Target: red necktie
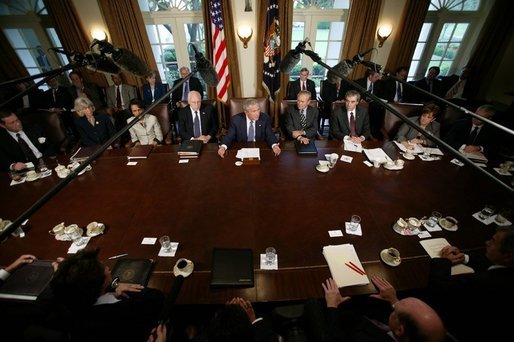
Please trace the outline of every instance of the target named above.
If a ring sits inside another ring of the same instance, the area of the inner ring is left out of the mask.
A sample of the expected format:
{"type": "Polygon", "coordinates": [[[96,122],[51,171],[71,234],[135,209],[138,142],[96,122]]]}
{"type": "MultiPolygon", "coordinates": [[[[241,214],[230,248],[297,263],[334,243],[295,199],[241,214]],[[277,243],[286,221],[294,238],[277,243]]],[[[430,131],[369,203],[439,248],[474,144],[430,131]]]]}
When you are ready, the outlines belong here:
{"type": "Polygon", "coordinates": [[[122,107],[121,95],[120,91],[120,87],[118,85],[116,88],[116,105],[118,109],[121,109],[122,107]]]}
{"type": "Polygon", "coordinates": [[[355,118],[353,112],[350,112],[350,136],[357,136],[356,129],[356,125],[355,118]]]}
{"type": "Polygon", "coordinates": [[[305,81],[303,81],[302,84],[302,90],[306,90],[305,81]]]}

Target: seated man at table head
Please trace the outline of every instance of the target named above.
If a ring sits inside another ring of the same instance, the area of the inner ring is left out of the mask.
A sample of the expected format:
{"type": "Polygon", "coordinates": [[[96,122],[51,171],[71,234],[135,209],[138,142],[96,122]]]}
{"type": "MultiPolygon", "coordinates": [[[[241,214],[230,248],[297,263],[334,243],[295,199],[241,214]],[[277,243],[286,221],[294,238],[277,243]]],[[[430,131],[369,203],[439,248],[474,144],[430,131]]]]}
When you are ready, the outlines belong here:
{"type": "MultiPolygon", "coordinates": [[[[440,124],[435,121],[440,108],[434,104],[427,104],[422,108],[421,115],[409,118],[409,120],[414,122],[425,130],[430,134],[439,138],[440,136],[440,124]]],[[[398,132],[395,138],[395,140],[403,145],[408,149],[413,149],[415,144],[420,144],[424,146],[432,147],[436,145],[436,144],[421,133],[407,124],[408,123],[403,123],[398,132]]]]}
{"type": "Polygon", "coordinates": [[[254,99],[247,99],[243,105],[244,112],[232,116],[230,120],[230,125],[227,133],[222,139],[218,152],[219,155],[223,158],[227,149],[233,141],[242,142],[266,141],[272,149],[276,157],[280,154],[281,150],[279,146],[278,139],[272,132],[271,120],[267,114],[260,111],[260,104],[254,99]]]}
{"type": "Polygon", "coordinates": [[[308,144],[310,140],[315,138],[318,133],[318,122],[319,112],[317,108],[309,106],[309,103],[311,98],[311,94],[308,90],[303,90],[298,93],[296,106],[288,106],[286,113],[285,124],[286,132],[288,137],[299,141],[303,144],[308,144]]]}
{"type": "Polygon", "coordinates": [[[88,341],[100,340],[139,341],[145,340],[158,318],[165,297],[160,291],[137,284],[119,283],[116,288],[111,287],[112,281],[110,269],[98,260],[98,249],[84,249],[65,259],[59,265],[50,284],[58,309],[57,314],[65,314],[63,328],[67,328],[73,340],[88,341]]]}
{"type": "Polygon", "coordinates": [[[26,168],[25,162],[32,162],[37,167],[45,152],[44,148],[46,139],[39,127],[35,126],[24,128],[18,116],[9,110],[0,110],[0,165],[3,170],[8,171],[21,170],[26,168]]]}
{"type": "MultiPolygon", "coordinates": [[[[347,309],[348,305],[343,303],[350,301],[351,297],[342,297],[335,281],[329,277],[322,285],[325,293],[325,299],[327,307],[328,327],[331,336],[334,340],[371,341],[444,341],[446,332],[443,322],[434,309],[418,298],[410,297],[399,300],[394,287],[386,279],[374,275],[371,279],[375,287],[379,290],[379,294],[373,294],[369,296],[388,303],[389,316],[387,325],[372,318],[366,311],[364,315],[347,309]]],[[[368,308],[371,311],[379,311],[385,309],[380,301],[373,301],[368,308]]]]}
{"type": "MultiPolygon", "coordinates": [[[[74,108],[78,116],[75,121],[76,128],[79,133],[80,141],[80,146],[94,146],[101,145],[111,138],[116,133],[114,125],[112,121],[108,115],[102,112],[96,112],[94,104],[89,98],[80,96],[74,101],[74,108]]],[[[114,142],[112,147],[117,147],[114,142]]]]}
{"type": "MultiPolygon", "coordinates": [[[[468,153],[476,154],[479,153],[484,153],[487,155],[494,153],[497,146],[498,136],[499,131],[489,124],[484,124],[484,122],[474,117],[467,117],[465,118],[454,122],[444,140],[455,149],[468,153]]],[[[478,107],[475,113],[484,118],[491,119],[496,112],[495,108],[491,105],[483,105],[478,107]]]]}
{"type": "Polygon", "coordinates": [[[361,97],[359,92],[355,90],[348,90],[345,95],[345,110],[341,107],[339,107],[334,111],[330,120],[330,134],[334,140],[348,140],[359,144],[363,141],[370,138],[370,122],[367,109],[359,107],[358,106],[361,97]]]}
{"type": "Polygon", "coordinates": [[[512,335],[512,323],[514,319],[514,314],[512,310],[514,281],[514,225],[508,226],[498,226],[493,236],[485,242],[485,254],[473,255],[464,254],[460,249],[454,246],[446,246],[441,250],[440,257],[431,259],[428,287],[428,299],[441,315],[447,324],[450,331],[463,341],[472,340],[502,340],[504,336],[512,335]],[[474,273],[452,275],[452,265],[465,264],[473,268],[474,273]]]}
{"type": "MultiPolygon", "coordinates": [[[[131,139],[126,145],[126,147],[131,147],[137,145],[158,145],[162,142],[163,138],[161,127],[158,120],[154,115],[147,113],[144,117],[140,118],[138,123],[134,124],[129,130],[131,139]]],[[[142,113],[145,108],[142,100],[136,98],[129,101],[129,109],[133,116],[125,120],[127,123],[131,122],[134,118],[142,113]]]]}
{"type": "Polygon", "coordinates": [[[179,134],[182,140],[201,140],[204,144],[215,140],[217,129],[217,120],[212,105],[202,104],[201,96],[200,92],[192,90],[188,95],[188,106],[180,109],[178,113],[179,127],[179,134]]]}

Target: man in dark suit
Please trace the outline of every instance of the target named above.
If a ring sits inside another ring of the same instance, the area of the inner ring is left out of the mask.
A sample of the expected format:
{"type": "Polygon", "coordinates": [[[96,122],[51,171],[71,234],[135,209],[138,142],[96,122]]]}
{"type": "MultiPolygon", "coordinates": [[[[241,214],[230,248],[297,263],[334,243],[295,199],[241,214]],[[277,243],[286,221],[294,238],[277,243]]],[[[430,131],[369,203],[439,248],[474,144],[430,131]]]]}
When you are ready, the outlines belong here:
{"type": "Polygon", "coordinates": [[[43,135],[41,130],[34,126],[24,130],[22,124],[17,115],[9,111],[0,111],[0,165],[2,169],[6,171],[13,170],[21,170],[25,168],[25,162],[31,162],[38,167],[39,160],[43,157],[43,145],[46,139],[43,135]]]}
{"type": "MultiPolygon", "coordinates": [[[[428,69],[427,75],[423,78],[414,82],[413,85],[418,88],[422,89],[439,97],[444,97],[443,90],[443,86],[441,81],[437,77],[440,72],[440,68],[436,66],[433,66],[428,69]]],[[[437,100],[433,97],[414,90],[411,97],[410,102],[423,103],[432,101],[437,100]]]]}
{"type": "Polygon", "coordinates": [[[355,90],[349,90],[345,96],[345,111],[340,107],[335,110],[330,121],[330,134],[333,139],[342,140],[349,140],[355,143],[359,144],[363,141],[370,138],[370,124],[367,109],[358,107],[357,106],[360,100],[360,93],[355,90]]]}
{"type": "Polygon", "coordinates": [[[197,91],[189,91],[188,101],[189,105],[179,110],[178,119],[179,117],[179,134],[182,140],[201,140],[204,144],[216,140],[217,126],[217,118],[215,117],[213,109],[211,105],[202,105],[201,94],[197,91]]]}
{"type": "Polygon", "coordinates": [[[417,298],[410,297],[399,300],[393,286],[386,280],[377,276],[370,278],[375,286],[379,290],[379,294],[373,294],[366,309],[352,305],[351,297],[342,297],[335,281],[331,278],[322,284],[325,294],[325,299],[327,307],[327,321],[317,325],[313,324],[309,326],[315,326],[325,331],[321,332],[314,332],[315,336],[328,335],[323,341],[399,341],[444,341],[445,335],[445,330],[442,320],[434,310],[426,303],[417,298]],[[383,322],[384,318],[387,324],[383,322]]]}
{"type": "Polygon", "coordinates": [[[260,111],[259,103],[254,99],[247,99],[243,105],[244,112],[232,116],[229,128],[227,133],[222,139],[218,152],[219,155],[223,158],[227,149],[234,140],[240,142],[245,142],[266,141],[267,143],[272,149],[275,156],[279,155],[281,151],[277,138],[272,131],[271,121],[268,115],[260,111]]]}
{"type": "Polygon", "coordinates": [[[311,92],[311,99],[317,99],[316,87],[314,82],[308,78],[310,71],[306,68],[302,68],[300,72],[300,76],[297,80],[288,82],[287,94],[286,99],[291,100],[296,100],[298,94],[301,90],[305,90],[311,92]]]}
{"type": "MultiPolygon", "coordinates": [[[[193,76],[189,80],[185,82],[177,89],[172,93],[172,103],[174,108],[180,108],[180,101],[187,101],[189,92],[193,90],[199,92],[202,99],[204,94],[202,85],[199,79],[193,76]]],[[[181,78],[174,81],[173,87],[190,73],[189,68],[184,66],[180,68],[180,72],[181,78]]]]}
{"type": "MultiPolygon", "coordinates": [[[[484,124],[481,120],[474,118],[467,118],[456,121],[444,139],[447,143],[455,149],[464,152],[474,154],[484,153],[487,157],[493,157],[497,146],[498,138],[498,132],[495,128],[488,124],[484,124]]],[[[476,110],[476,114],[482,117],[489,119],[495,114],[495,108],[490,105],[483,105],[476,110]]]]}
{"type": "Polygon", "coordinates": [[[285,125],[287,136],[289,138],[295,139],[299,141],[303,144],[307,144],[318,135],[318,120],[319,114],[318,109],[309,106],[311,95],[310,91],[304,91],[300,91],[297,96],[297,105],[288,107],[286,112],[285,125]]]}
{"type": "Polygon", "coordinates": [[[164,300],[164,296],[161,291],[143,286],[139,284],[113,283],[109,268],[97,259],[98,255],[98,250],[83,249],[76,254],[62,261],[58,266],[50,285],[55,301],[54,306],[56,313],[52,316],[60,323],[56,326],[66,330],[73,341],[115,340],[132,341],[146,341],[149,332],[158,320],[164,300]]]}
{"type": "MultiPolygon", "coordinates": [[[[395,79],[391,77],[380,81],[380,85],[378,91],[376,95],[381,98],[385,99],[389,102],[395,102],[399,103],[404,102],[403,100],[408,87],[403,84],[395,79]]],[[[395,77],[401,80],[406,81],[408,74],[408,68],[401,66],[395,70],[395,77]]]]}
{"type": "Polygon", "coordinates": [[[461,252],[457,247],[451,246],[444,247],[441,251],[441,257],[432,259],[428,287],[428,293],[430,302],[443,318],[448,328],[461,341],[496,341],[505,340],[505,336],[512,336],[512,323],[514,319],[512,308],[514,301],[514,240],[514,226],[498,227],[492,238],[485,243],[486,248],[485,255],[477,256],[469,256],[461,252]],[[451,271],[452,265],[462,264],[462,262],[474,268],[474,273],[461,274],[452,276],[451,271]]]}
{"type": "Polygon", "coordinates": [[[60,86],[57,78],[52,78],[47,82],[49,89],[45,91],[42,102],[41,107],[50,111],[58,114],[62,121],[66,130],[67,135],[78,137],[78,134],[74,125],[74,119],[71,111],[73,108],[73,100],[69,91],[66,87],[60,86]]]}
{"type": "Polygon", "coordinates": [[[73,71],[69,74],[72,84],[70,91],[73,100],[80,96],[84,96],[90,99],[93,103],[96,109],[97,110],[102,111],[106,106],[103,92],[99,88],[97,85],[90,83],[85,83],[83,77],[81,73],[77,71],[73,71]]]}

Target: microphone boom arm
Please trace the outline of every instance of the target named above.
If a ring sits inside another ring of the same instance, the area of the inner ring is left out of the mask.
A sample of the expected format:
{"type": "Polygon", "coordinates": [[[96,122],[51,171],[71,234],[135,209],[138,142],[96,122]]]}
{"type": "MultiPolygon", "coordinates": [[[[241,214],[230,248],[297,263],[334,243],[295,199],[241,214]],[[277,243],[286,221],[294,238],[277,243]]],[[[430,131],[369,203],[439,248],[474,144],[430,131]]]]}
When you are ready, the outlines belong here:
{"type": "MultiPolygon", "coordinates": [[[[500,186],[509,193],[514,195],[514,189],[512,188],[478,166],[448,144],[439,138],[431,134],[404,115],[393,108],[389,104],[385,103],[377,96],[369,92],[361,86],[353,81],[348,79],[339,72],[335,70],[324,62],[320,60],[316,53],[312,52],[306,53],[309,57],[313,58],[312,55],[314,55],[314,61],[324,67],[349,83],[357,89],[368,96],[402,120],[402,121],[423,134],[438,145],[443,147],[453,156],[465,164],[471,167],[500,186]]],[[[305,53],[307,51],[301,51],[305,53]]]]}

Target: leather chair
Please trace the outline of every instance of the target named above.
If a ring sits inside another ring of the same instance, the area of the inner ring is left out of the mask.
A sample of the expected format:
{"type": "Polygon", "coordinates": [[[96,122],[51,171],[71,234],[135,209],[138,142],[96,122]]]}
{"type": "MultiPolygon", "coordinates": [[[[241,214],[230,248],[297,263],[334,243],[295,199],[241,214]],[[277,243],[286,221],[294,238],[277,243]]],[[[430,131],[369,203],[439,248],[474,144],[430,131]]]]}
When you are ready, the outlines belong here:
{"type": "MultiPolygon", "coordinates": [[[[279,117],[279,121],[280,139],[282,140],[286,140],[287,138],[285,123],[287,108],[291,106],[295,106],[297,102],[296,100],[281,100],[280,105],[279,117]]],[[[309,105],[310,106],[314,108],[318,108],[318,101],[314,100],[310,100],[309,105]]],[[[318,132],[316,139],[320,140],[324,140],[324,137],[320,134],[318,132]]]]}
{"type": "Polygon", "coordinates": [[[58,152],[62,153],[66,152],[66,146],[67,142],[66,131],[63,123],[61,117],[56,112],[41,111],[34,112],[28,113],[23,117],[23,125],[38,125],[44,132],[47,138],[47,142],[46,143],[58,152]]]}
{"type": "MultiPolygon", "coordinates": [[[[230,117],[239,113],[243,112],[243,105],[245,101],[250,98],[232,98],[227,101],[226,108],[226,112],[229,114],[226,118],[227,122],[226,123],[227,127],[229,127],[230,121],[230,117]]],[[[253,98],[259,103],[261,112],[267,113],[270,117],[273,123],[273,118],[270,113],[269,108],[269,100],[265,97],[253,98]]]]}
{"type": "MultiPolygon", "coordinates": [[[[444,137],[449,131],[454,122],[462,118],[466,115],[463,111],[455,108],[451,106],[446,106],[446,107],[442,112],[441,117],[440,115],[441,131],[441,136],[444,137]]],[[[468,107],[469,110],[474,112],[474,109],[469,109],[468,107]]]]}
{"type": "MultiPolygon", "coordinates": [[[[394,114],[387,109],[385,111],[384,122],[382,128],[382,132],[384,136],[384,140],[393,140],[403,122],[403,121],[394,114]]],[[[400,113],[408,117],[419,115],[423,106],[422,104],[413,104],[397,103],[391,102],[387,104],[400,113]]]]}
{"type": "Polygon", "coordinates": [[[149,111],[149,113],[157,117],[159,123],[161,127],[163,138],[162,144],[169,145],[173,143],[172,130],[172,125],[170,117],[168,104],[159,104],[149,111]]]}

